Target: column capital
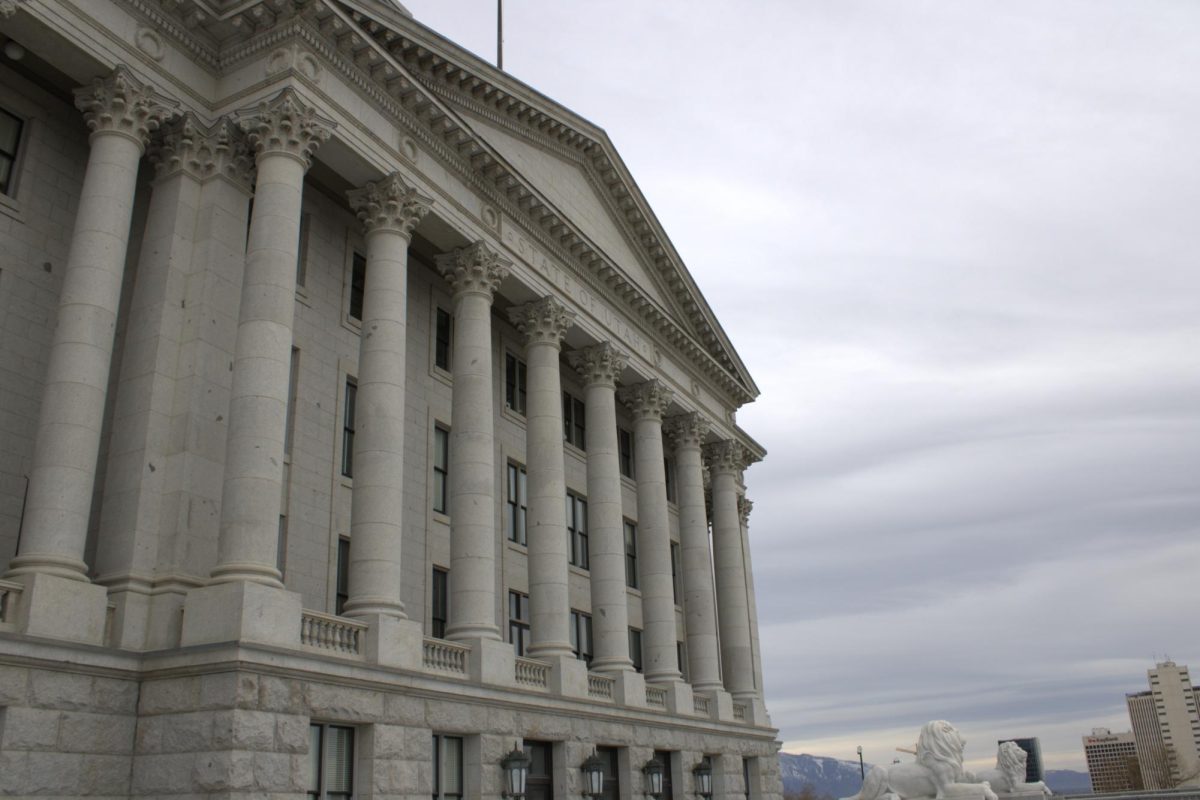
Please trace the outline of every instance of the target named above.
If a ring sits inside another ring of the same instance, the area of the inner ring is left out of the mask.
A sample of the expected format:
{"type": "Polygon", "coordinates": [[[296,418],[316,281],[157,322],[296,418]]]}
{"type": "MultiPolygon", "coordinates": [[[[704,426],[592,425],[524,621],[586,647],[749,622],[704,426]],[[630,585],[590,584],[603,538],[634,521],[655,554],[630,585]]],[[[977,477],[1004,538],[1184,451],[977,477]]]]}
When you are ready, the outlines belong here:
{"type": "Polygon", "coordinates": [[[739,474],[750,464],[749,455],[744,447],[738,442],[734,440],[723,440],[705,445],[703,449],[704,456],[708,466],[713,474],[725,472],[739,474]]]}
{"type": "Polygon", "coordinates": [[[598,385],[613,388],[617,378],[627,365],[629,356],[615,347],[609,342],[603,342],[598,344],[568,353],[567,357],[569,362],[584,379],[586,386],[598,385]]]}
{"type": "Polygon", "coordinates": [[[508,276],[511,263],[481,240],[464,247],[436,256],[436,265],[438,270],[451,285],[455,295],[471,293],[485,295],[490,302],[500,283],[508,276]]]}
{"type": "Polygon", "coordinates": [[[748,522],[753,506],[753,502],[743,495],[738,497],[738,509],[740,520],[742,526],[747,526],[748,522]]]}
{"type": "Polygon", "coordinates": [[[663,414],[674,398],[674,392],[659,380],[651,379],[638,384],[624,387],[618,391],[618,398],[633,412],[635,419],[649,419],[661,422],[663,414]]]}
{"type": "Polygon", "coordinates": [[[331,135],[336,123],[319,116],[313,108],[302,101],[297,93],[289,87],[270,99],[262,100],[254,109],[238,113],[238,123],[246,133],[250,144],[259,159],[270,154],[286,155],[301,161],[306,169],[310,166],[312,155],[331,135]]]}
{"type": "Polygon", "coordinates": [[[148,155],[160,180],[181,172],[187,173],[201,181],[221,176],[248,192],[253,188],[254,163],[244,135],[230,117],[223,117],[211,126],[205,126],[189,111],[180,117],[164,125],[159,140],[150,146],[148,155]]]}
{"type": "Polygon", "coordinates": [[[169,99],[135,77],[126,66],[118,64],[109,76],[95,79],[91,85],[78,88],[74,91],[76,107],[83,113],[86,124],[93,136],[103,133],[122,135],[134,140],[144,151],[151,133],[165,121],[176,114],[177,102],[169,99]]]}
{"type": "Polygon", "coordinates": [[[691,448],[698,449],[702,447],[705,439],[710,431],[712,423],[708,418],[698,412],[690,412],[682,414],[674,415],[664,420],[664,431],[670,439],[674,448],[691,448]]]}
{"type": "Polygon", "coordinates": [[[564,307],[562,303],[552,296],[548,296],[509,310],[509,319],[524,336],[526,346],[541,343],[559,347],[567,331],[574,322],[575,314],[564,307]]]}
{"type": "Polygon", "coordinates": [[[347,192],[349,204],[368,233],[383,230],[395,232],[408,239],[417,225],[430,209],[433,200],[418,193],[415,188],[406,183],[398,172],[394,172],[378,181],[368,182],[361,188],[347,192]]]}

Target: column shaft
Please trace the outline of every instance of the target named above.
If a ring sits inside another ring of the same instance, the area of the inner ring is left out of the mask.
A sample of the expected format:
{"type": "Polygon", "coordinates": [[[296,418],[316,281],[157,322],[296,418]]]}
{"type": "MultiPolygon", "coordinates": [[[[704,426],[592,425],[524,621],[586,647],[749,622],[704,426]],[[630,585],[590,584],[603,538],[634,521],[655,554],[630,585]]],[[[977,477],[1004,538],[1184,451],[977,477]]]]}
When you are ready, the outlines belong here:
{"type": "MultiPolygon", "coordinates": [[[[712,527],[722,660],[725,687],[737,698],[751,698],[755,696],[753,663],[747,591],[737,499],[737,474],[740,468],[729,465],[733,457],[726,455],[717,457],[711,465],[713,508],[712,527]]],[[[721,442],[724,452],[741,451],[735,442],[721,442]]]]}

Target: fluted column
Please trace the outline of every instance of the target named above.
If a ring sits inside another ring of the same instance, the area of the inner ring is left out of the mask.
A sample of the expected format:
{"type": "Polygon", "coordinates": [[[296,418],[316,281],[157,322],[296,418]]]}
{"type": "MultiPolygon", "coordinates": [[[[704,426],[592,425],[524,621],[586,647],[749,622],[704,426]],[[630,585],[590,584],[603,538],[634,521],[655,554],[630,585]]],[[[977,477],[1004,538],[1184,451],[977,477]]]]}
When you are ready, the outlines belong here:
{"type": "Polygon", "coordinates": [[[748,611],[751,636],[752,658],[754,667],[755,685],[759,697],[762,698],[764,689],[756,595],[749,537],[748,521],[754,503],[744,496],[739,497],[738,504],[746,585],[747,583],[748,611]]]}
{"type": "Polygon", "coordinates": [[[735,441],[725,440],[708,445],[704,450],[710,466],[712,497],[712,523],[715,573],[724,682],[727,689],[736,699],[749,699],[755,696],[751,635],[738,503],[738,481],[747,461],[743,446],[735,441]]]}
{"type": "Polygon", "coordinates": [[[315,150],[330,136],[333,124],[320,118],[289,88],[238,120],[256,154],[257,173],[244,272],[233,371],[228,440],[223,483],[218,563],[211,575],[215,583],[248,581],[281,588],[276,554],[290,365],[303,179],[315,150]]]}
{"type": "Polygon", "coordinates": [[[569,634],[568,558],[564,508],[566,492],[564,468],[562,395],[559,360],[561,343],[574,318],[555,298],[546,297],[510,310],[510,320],[524,334],[527,369],[527,478],[528,494],[527,531],[531,620],[531,657],[572,656],[569,634]]]}
{"type": "Polygon", "coordinates": [[[349,583],[349,596],[343,613],[348,617],[363,617],[375,614],[406,618],[400,592],[404,482],[404,443],[406,371],[407,253],[412,231],[428,211],[431,203],[394,173],[380,181],[370,183],[348,194],[350,206],[366,229],[367,259],[357,378],[349,583]]]}
{"type": "Polygon", "coordinates": [[[606,342],[569,354],[569,360],[585,381],[585,405],[589,546],[594,658],[591,667],[592,671],[614,673],[633,669],[629,653],[627,586],[625,571],[623,516],[616,421],[615,381],[628,362],[628,356],[606,342]]]}
{"type": "Polygon", "coordinates": [[[451,520],[450,616],[446,638],[458,640],[475,639],[500,640],[496,617],[495,539],[496,533],[491,304],[496,290],[508,273],[509,263],[481,241],[437,257],[437,267],[453,288],[454,331],[452,359],[453,388],[449,462],[449,509],[451,520]]]}
{"type": "Polygon", "coordinates": [[[711,556],[705,498],[701,448],[710,428],[710,422],[698,413],[693,412],[669,418],[664,425],[674,445],[687,644],[690,681],[696,691],[710,691],[722,689],[711,556]]]}
{"type": "Polygon", "coordinates": [[[83,560],[93,494],[103,418],[139,162],[150,134],[171,112],[173,104],[136,79],[123,65],[109,76],[75,92],[75,100],[91,132],[88,158],[65,271],[43,389],[19,553],[12,560],[9,575],[44,574],[86,582],[87,566],[83,560]]]}
{"type": "Polygon", "coordinates": [[[671,568],[669,527],[662,432],[662,417],[673,398],[673,392],[659,381],[652,380],[621,389],[620,399],[630,407],[634,417],[634,448],[637,489],[639,563],[643,614],[643,667],[647,682],[666,683],[680,681],[682,677],[678,666],[674,595],[671,568]]]}

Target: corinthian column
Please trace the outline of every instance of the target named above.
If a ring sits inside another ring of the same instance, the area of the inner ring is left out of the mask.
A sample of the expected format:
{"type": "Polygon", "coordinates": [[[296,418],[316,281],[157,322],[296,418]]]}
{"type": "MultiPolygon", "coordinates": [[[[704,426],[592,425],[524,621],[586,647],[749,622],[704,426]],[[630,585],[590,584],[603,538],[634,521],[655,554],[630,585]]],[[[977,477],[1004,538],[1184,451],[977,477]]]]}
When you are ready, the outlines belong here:
{"type": "Polygon", "coordinates": [[[574,318],[555,298],[546,297],[510,310],[510,320],[524,334],[527,369],[527,476],[528,494],[527,531],[531,618],[531,657],[572,657],[569,633],[568,559],[564,507],[566,493],[564,469],[562,401],[559,359],[561,343],[574,318]]]}
{"type": "Polygon", "coordinates": [[[400,592],[403,517],[407,274],[407,252],[412,231],[429,210],[430,203],[394,173],[379,182],[370,183],[348,195],[350,206],[366,229],[367,260],[359,353],[355,415],[354,482],[352,498],[349,597],[344,608],[346,617],[379,615],[406,618],[400,592]]]}
{"type": "Polygon", "coordinates": [[[717,632],[717,623],[705,498],[701,447],[710,429],[710,422],[701,415],[694,412],[669,418],[665,426],[674,444],[681,546],[686,630],[690,681],[696,691],[709,692],[722,689],[717,632]]]}
{"type": "Polygon", "coordinates": [[[451,520],[450,618],[447,630],[447,639],[500,641],[500,633],[496,623],[495,532],[495,488],[491,306],[496,289],[508,273],[509,263],[481,241],[437,257],[437,268],[452,286],[455,330],[452,355],[453,385],[449,462],[450,466],[449,509],[451,520]]]}
{"type": "Polygon", "coordinates": [[[648,683],[671,683],[680,681],[682,677],[678,667],[675,614],[671,568],[669,528],[662,434],[662,415],[674,397],[673,392],[656,379],[621,389],[620,397],[630,408],[634,417],[634,446],[637,489],[639,564],[641,575],[644,639],[644,672],[648,683]]]}
{"type": "Polygon", "coordinates": [[[223,483],[218,562],[212,573],[214,583],[250,581],[282,588],[276,557],[290,363],[303,180],[313,153],[331,134],[333,124],[321,119],[289,88],[238,120],[256,154],[257,174],[246,256],[234,358],[229,427],[223,483]]]}
{"type": "Polygon", "coordinates": [[[752,643],[745,569],[738,502],[738,484],[747,459],[744,449],[737,441],[727,440],[708,445],[704,450],[710,465],[712,496],[712,521],[715,573],[719,614],[719,625],[724,679],[726,687],[735,699],[752,699],[755,695],[752,643]]]}
{"type": "Polygon", "coordinates": [[[619,673],[633,668],[629,653],[627,595],[625,567],[623,519],[615,407],[615,380],[628,363],[628,357],[607,342],[569,354],[569,360],[585,381],[585,395],[588,514],[594,655],[591,670],[604,673],[619,673]]]}
{"type": "Polygon", "coordinates": [[[77,618],[73,611],[34,608],[37,590],[32,584],[32,576],[52,576],[86,583],[87,566],[83,559],[96,471],[104,409],[139,162],[150,134],[172,111],[173,104],[135,78],[123,65],[109,76],[75,92],[75,100],[91,132],[89,154],[65,270],[43,389],[20,549],[7,576],[29,575],[24,624],[27,631],[80,639],[99,639],[95,613],[89,609],[77,618]]]}
{"type": "Polygon", "coordinates": [[[743,495],[738,502],[744,565],[748,599],[748,611],[751,633],[752,655],[754,667],[755,684],[760,700],[764,690],[755,586],[749,539],[748,521],[754,503],[743,495]]]}

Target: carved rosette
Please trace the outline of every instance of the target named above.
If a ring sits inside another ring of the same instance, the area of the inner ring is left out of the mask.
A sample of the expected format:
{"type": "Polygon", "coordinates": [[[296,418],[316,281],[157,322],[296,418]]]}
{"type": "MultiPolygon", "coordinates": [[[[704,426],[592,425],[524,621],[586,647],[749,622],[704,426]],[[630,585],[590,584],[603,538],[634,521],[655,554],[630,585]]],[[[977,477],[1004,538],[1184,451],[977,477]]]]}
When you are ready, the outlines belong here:
{"type": "Polygon", "coordinates": [[[705,439],[711,430],[711,422],[697,411],[676,415],[664,420],[664,433],[668,435],[675,449],[691,448],[698,449],[702,447],[705,439]]]}
{"type": "Polygon", "coordinates": [[[510,320],[524,336],[525,345],[548,344],[558,348],[575,318],[575,314],[564,307],[558,300],[551,296],[547,296],[508,311],[510,320]]]}
{"type": "Polygon", "coordinates": [[[738,509],[741,525],[744,527],[748,526],[748,522],[754,503],[743,495],[738,497],[738,509]]]}
{"type": "Polygon", "coordinates": [[[397,233],[408,239],[415,228],[430,210],[432,200],[420,194],[403,180],[399,173],[392,173],[379,181],[369,182],[359,189],[348,192],[349,204],[368,233],[379,231],[389,231],[397,233]]]}
{"type": "Polygon", "coordinates": [[[674,392],[657,379],[652,379],[638,384],[622,388],[618,393],[618,398],[630,408],[636,420],[650,419],[656,421],[661,421],[663,414],[674,398],[674,392]]]}
{"type": "Polygon", "coordinates": [[[703,452],[707,465],[712,473],[730,472],[738,476],[749,463],[748,455],[744,447],[735,440],[722,440],[704,446],[703,452]]]}
{"type": "Polygon", "coordinates": [[[510,262],[502,257],[481,240],[465,247],[437,256],[435,260],[437,268],[446,280],[450,283],[455,295],[471,293],[486,295],[490,302],[499,285],[509,273],[510,262]]]}
{"type": "Polygon", "coordinates": [[[204,125],[189,111],[178,119],[164,126],[159,140],[149,148],[149,157],[155,166],[157,178],[162,179],[184,171],[201,181],[216,177],[225,178],[246,191],[250,191],[253,183],[254,165],[244,134],[230,118],[223,117],[210,127],[204,125]]]}
{"type": "Polygon", "coordinates": [[[569,353],[568,360],[585,381],[586,386],[599,385],[613,388],[617,378],[627,365],[629,356],[616,348],[608,341],[569,353]]]}
{"type": "Polygon", "coordinates": [[[140,81],[123,65],[117,65],[109,77],[95,79],[91,85],[75,89],[75,106],[83,113],[85,121],[93,136],[105,133],[119,134],[134,139],[144,151],[152,132],[159,128],[161,124],[175,115],[178,103],[160,94],[151,86],[140,81]]]}
{"type": "Polygon", "coordinates": [[[272,99],[260,102],[254,111],[239,113],[238,123],[247,135],[250,145],[260,159],[268,155],[286,155],[299,159],[308,169],[313,153],[331,136],[335,123],[319,116],[313,108],[303,103],[295,91],[290,88],[286,88],[272,99]]]}

